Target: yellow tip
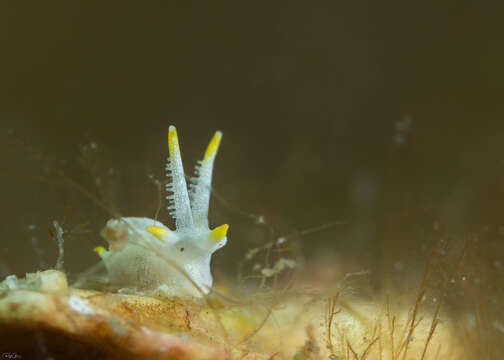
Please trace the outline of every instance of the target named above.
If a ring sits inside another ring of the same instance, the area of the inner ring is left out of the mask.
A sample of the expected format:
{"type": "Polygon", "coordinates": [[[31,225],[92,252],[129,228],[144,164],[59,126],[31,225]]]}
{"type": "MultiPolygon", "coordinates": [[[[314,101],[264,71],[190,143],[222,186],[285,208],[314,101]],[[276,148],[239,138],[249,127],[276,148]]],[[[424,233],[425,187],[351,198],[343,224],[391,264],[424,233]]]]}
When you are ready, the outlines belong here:
{"type": "Polygon", "coordinates": [[[107,252],[107,250],[102,246],[98,246],[96,247],[92,250],[100,256],[103,256],[101,255],[107,252]]]}
{"type": "Polygon", "coordinates": [[[161,240],[162,240],[163,237],[169,230],[159,227],[155,226],[148,226],[146,230],[157,238],[161,240]]]}
{"type": "Polygon", "coordinates": [[[216,228],[211,231],[209,236],[210,240],[216,243],[223,239],[225,237],[226,237],[229,226],[228,224],[224,224],[216,228]]]}
{"type": "Polygon", "coordinates": [[[170,159],[172,159],[180,153],[179,146],[178,138],[176,129],[173,125],[169,127],[168,138],[168,144],[170,159]]]}
{"type": "Polygon", "coordinates": [[[222,136],[222,133],[219,131],[217,131],[212,138],[209,144],[206,149],[203,160],[206,160],[211,158],[214,157],[219,147],[222,136]]]}

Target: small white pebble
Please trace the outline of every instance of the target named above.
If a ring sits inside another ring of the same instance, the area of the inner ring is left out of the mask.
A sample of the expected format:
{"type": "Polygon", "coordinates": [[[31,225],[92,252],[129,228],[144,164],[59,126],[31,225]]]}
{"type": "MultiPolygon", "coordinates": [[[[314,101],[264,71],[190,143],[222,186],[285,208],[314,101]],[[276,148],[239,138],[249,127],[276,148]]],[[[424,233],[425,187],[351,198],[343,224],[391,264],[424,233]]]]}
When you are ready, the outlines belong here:
{"type": "Polygon", "coordinates": [[[92,308],[89,305],[87,300],[80,298],[76,296],[72,296],[68,299],[68,303],[72,310],[73,310],[78,313],[85,315],[89,315],[94,313],[92,308]]]}

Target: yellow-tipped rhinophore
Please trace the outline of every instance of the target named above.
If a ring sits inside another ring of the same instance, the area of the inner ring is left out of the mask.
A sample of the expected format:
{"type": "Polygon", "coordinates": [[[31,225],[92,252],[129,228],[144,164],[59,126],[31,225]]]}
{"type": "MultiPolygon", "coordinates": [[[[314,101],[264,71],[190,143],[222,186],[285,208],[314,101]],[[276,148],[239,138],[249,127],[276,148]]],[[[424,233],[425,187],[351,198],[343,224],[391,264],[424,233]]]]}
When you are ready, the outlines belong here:
{"type": "Polygon", "coordinates": [[[211,158],[215,156],[219,147],[222,135],[221,131],[217,131],[212,138],[209,144],[206,149],[203,160],[206,160],[211,158]]]}
{"type": "Polygon", "coordinates": [[[172,193],[167,196],[169,203],[168,209],[175,220],[177,230],[190,228],[194,226],[193,215],[192,217],[191,206],[186,183],[177,133],[175,126],[170,126],[168,133],[169,161],[166,168],[168,177],[171,177],[171,181],[166,185],[166,189],[172,193]]]}
{"type": "Polygon", "coordinates": [[[170,230],[165,229],[161,227],[155,226],[148,226],[146,230],[157,238],[161,240],[162,240],[163,236],[170,230]]]}
{"type": "Polygon", "coordinates": [[[210,240],[216,243],[220,241],[225,237],[226,237],[227,233],[229,227],[228,224],[224,224],[212,230],[209,235],[210,240]]]}
{"type": "Polygon", "coordinates": [[[176,128],[173,126],[169,126],[168,138],[169,156],[171,161],[175,156],[179,156],[180,153],[179,144],[176,128]]]}
{"type": "Polygon", "coordinates": [[[107,252],[107,250],[102,246],[98,246],[96,247],[92,250],[100,256],[103,254],[107,252]]]}

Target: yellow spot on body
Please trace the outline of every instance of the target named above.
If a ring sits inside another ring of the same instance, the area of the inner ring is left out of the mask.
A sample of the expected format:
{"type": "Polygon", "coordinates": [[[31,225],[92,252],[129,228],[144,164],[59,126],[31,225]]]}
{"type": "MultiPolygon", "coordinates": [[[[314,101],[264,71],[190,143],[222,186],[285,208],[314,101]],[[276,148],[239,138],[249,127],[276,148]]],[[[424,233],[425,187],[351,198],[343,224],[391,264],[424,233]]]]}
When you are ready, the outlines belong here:
{"type": "Polygon", "coordinates": [[[148,226],[146,230],[157,238],[161,240],[166,233],[170,231],[168,230],[160,227],[154,226],[148,226]]]}
{"type": "Polygon", "coordinates": [[[216,154],[219,147],[222,135],[221,131],[217,131],[212,138],[205,152],[203,161],[204,160],[210,159],[214,157],[215,157],[216,154]]]}
{"type": "Polygon", "coordinates": [[[226,235],[229,227],[228,224],[224,224],[212,230],[209,235],[209,239],[214,242],[216,243],[223,239],[226,235]]]}
{"type": "Polygon", "coordinates": [[[171,161],[175,157],[180,156],[180,154],[179,143],[176,129],[174,126],[170,126],[169,129],[168,135],[168,139],[169,155],[171,161]]]}
{"type": "Polygon", "coordinates": [[[98,246],[96,247],[92,250],[100,256],[103,254],[107,252],[107,250],[102,246],[98,246]]]}

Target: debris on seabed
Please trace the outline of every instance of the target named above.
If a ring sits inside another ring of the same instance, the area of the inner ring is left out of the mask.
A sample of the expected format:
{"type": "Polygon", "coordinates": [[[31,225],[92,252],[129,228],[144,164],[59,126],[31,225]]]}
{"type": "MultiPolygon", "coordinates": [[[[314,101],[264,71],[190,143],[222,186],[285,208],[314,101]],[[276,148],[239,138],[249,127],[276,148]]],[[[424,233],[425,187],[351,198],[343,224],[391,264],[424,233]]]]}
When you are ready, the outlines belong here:
{"type": "Polygon", "coordinates": [[[24,279],[10,274],[0,285],[0,353],[16,353],[27,359],[43,357],[91,359],[241,359],[245,360],[262,359],[325,359],[330,358],[349,359],[346,354],[359,354],[360,358],[372,359],[379,355],[383,360],[391,358],[390,351],[399,352],[403,342],[409,342],[408,359],[417,359],[425,345],[425,339],[429,338],[430,346],[425,359],[431,359],[438,351],[442,359],[464,359],[449,323],[438,323],[435,336],[430,336],[432,320],[427,312],[415,328],[414,338],[403,330],[409,321],[408,309],[355,299],[338,301],[331,324],[332,330],[331,348],[327,350],[324,344],[328,343],[327,326],[313,328],[313,324],[325,323],[327,296],[297,293],[282,299],[280,303],[267,305],[266,299],[234,302],[224,298],[195,299],[161,298],[69,288],[65,274],[55,269],[27,274],[24,279]],[[394,343],[390,344],[391,335],[386,329],[396,326],[392,336],[394,343]]]}

